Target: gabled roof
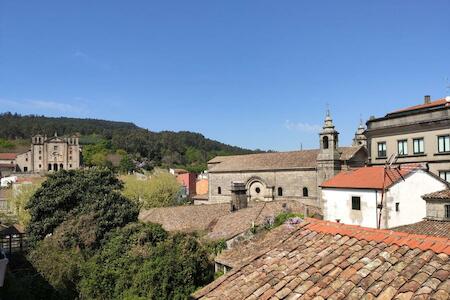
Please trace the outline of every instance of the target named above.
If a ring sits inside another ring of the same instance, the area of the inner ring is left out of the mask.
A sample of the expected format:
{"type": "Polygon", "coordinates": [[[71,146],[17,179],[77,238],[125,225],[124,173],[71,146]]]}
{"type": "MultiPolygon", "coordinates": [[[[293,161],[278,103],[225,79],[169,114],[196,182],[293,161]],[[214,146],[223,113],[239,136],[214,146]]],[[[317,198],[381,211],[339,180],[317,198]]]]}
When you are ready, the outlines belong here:
{"type": "Polygon", "coordinates": [[[376,189],[380,190],[383,189],[383,181],[386,189],[388,188],[416,169],[413,167],[405,167],[398,170],[391,169],[387,171],[385,177],[385,168],[382,166],[372,166],[370,167],[365,167],[348,171],[342,171],[332,178],[322,183],[321,187],[326,188],[340,188],[363,189],[376,189]]]}
{"type": "MultiPolygon", "coordinates": [[[[315,168],[317,165],[317,157],[320,151],[319,149],[311,149],[313,150],[308,150],[284,152],[277,152],[227,156],[221,156],[214,158],[207,163],[209,164],[213,164],[208,171],[211,172],[249,171],[272,170],[281,170],[300,169],[315,168]]],[[[357,147],[339,147],[338,150],[341,154],[340,160],[349,161],[364,146],[359,146],[357,147]]]]}
{"type": "MultiPolygon", "coordinates": [[[[192,295],[194,299],[337,299],[407,299],[420,295],[419,299],[448,299],[450,295],[450,239],[410,234],[388,230],[380,230],[311,219],[307,219],[299,224],[286,224],[274,234],[269,234],[262,240],[255,243],[265,243],[263,247],[254,244],[254,255],[247,258],[226,274],[192,295]]],[[[242,250],[238,248],[233,251],[242,250]]]]}
{"type": "Polygon", "coordinates": [[[12,160],[16,159],[16,158],[18,154],[19,153],[0,153],[0,160],[12,160]]]}
{"type": "Polygon", "coordinates": [[[422,198],[426,200],[431,199],[448,200],[450,201],[450,189],[447,189],[443,190],[427,194],[423,195],[422,198]]]}

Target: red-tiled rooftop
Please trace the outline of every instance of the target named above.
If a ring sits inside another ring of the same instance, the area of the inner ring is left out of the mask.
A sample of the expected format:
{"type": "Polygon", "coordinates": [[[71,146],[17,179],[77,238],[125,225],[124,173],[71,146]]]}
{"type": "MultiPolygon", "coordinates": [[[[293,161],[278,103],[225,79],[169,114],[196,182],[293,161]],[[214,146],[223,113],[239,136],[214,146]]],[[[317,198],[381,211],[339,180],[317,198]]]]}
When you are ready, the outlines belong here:
{"type": "Polygon", "coordinates": [[[433,108],[441,106],[444,107],[444,106],[448,106],[447,102],[445,98],[441,99],[440,99],[433,101],[429,102],[431,103],[426,103],[409,107],[395,111],[388,115],[393,114],[410,111],[433,108]]]}
{"type": "Polygon", "coordinates": [[[0,153],[0,160],[12,160],[16,159],[16,158],[18,154],[16,153],[0,153]]]}
{"type": "Polygon", "coordinates": [[[193,299],[351,299],[449,299],[450,295],[450,240],[446,239],[386,230],[379,230],[312,219],[306,219],[302,223],[293,225],[286,224],[274,234],[268,234],[263,240],[266,246],[262,248],[247,246],[248,249],[257,249],[252,257],[247,257],[229,272],[192,295],[193,299]]]}
{"type": "Polygon", "coordinates": [[[427,194],[422,196],[423,199],[434,199],[449,200],[450,198],[450,189],[445,189],[447,190],[443,190],[427,194]]]}
{"type": "Polygon", "coordinates": [[[386,178],[385,175],[385,168],[382,166],[374,166],[370,167],[365,167],[348,171],[342,171],[332,178],[322,183],[321,187],[330,188],[344,188],[367,189],[383,189],[383,183],[385,179],[385,187],[388,188],[416,169],[417,169],[417,166],[402,166],[399,170],[391,169],[387,171],[386,178]]]}

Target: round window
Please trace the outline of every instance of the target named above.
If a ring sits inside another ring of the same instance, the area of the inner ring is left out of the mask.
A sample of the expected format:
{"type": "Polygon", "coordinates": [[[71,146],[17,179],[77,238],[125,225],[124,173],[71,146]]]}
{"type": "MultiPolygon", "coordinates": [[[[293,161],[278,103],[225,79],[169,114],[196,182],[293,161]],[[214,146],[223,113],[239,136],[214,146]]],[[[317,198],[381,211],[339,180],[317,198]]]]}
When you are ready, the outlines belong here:
{"type": "Polygon", "coordinates": [[[260,191],[261,191],[259,187],[256,187],[255,189],[256,193],[258,193],[259,195],[260,191]]]}

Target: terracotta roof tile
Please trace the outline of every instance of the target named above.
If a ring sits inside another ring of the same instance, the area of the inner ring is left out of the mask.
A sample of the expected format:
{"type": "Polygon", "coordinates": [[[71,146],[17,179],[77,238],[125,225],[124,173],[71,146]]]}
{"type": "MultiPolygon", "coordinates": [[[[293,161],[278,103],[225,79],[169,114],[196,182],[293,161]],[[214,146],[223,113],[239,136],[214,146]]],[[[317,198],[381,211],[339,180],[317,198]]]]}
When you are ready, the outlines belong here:
{"type": "Polygon", "coordinates": [[[16,153],[0,153],[0,160],[12,160],[16,159],[16,158],[18,154],[16,153]]]}
{"type": "Polygon", "coordinates": [[[427,200],[428,199],[435,199],[450,200],[450,189],[445,189],[447,190],[444,190],[432,193],[427,194],[422,196],[422,198],[427,200]]]}
{"type": "Polygon", "coordinates": [[[194,299],[262,299],[266,297],[293,299],[367,299],[393,299],[430,298],[447,299],[450,292],[450,263],[448,249],[450,240],[423,236],[386,230],[379,230],[310,219],[298,224],[286,224],[268,233],[257,240],[222,253],[218,258],[235,257],[231,271],[192,295],[194,299]],[[238,261],[238,253],[244,258],[238,261]],[[387,241],[392,237],[392,242],[387,241]]]}
{"type": "Polygon", "coordinates": [[[393,169],[387,171],[385,177],[385,168],[382,166],[377,166],[365,167],[347,171],[342,171],[332,178],[322,183],[321,187],[330,188],[350,188],[373,189],[382,189],[384,183],[386,188],[388,188],[419,167],[420,166],[408,166],[402,165],[399,171],[393,169]]]}
{"type": "Polygon", "coordinates": [[[447,102],[445,98],[441,99],[439,99],[431,102],[427,104],[422,104],[413,106],[398,110],[388,114],[389,115],[395,114],[403,112],[432,108],[442,106],[446,106],[447,104],[447,102]]]}
{"type": "MultiPolygon", "coordinates": [[[[300,213],[304,213],[304,205],[297,201],[292,200],[290,201],[256,202],[250,203],[248,208],[238,210],[234,212],[230,212],[230,204],[224,204],[195,205],[157,208],[142,211],[139,217],[140,221],[157,223],[162,224],[165,229],[169,231],[204,231],[208,239],[215,240],[223,239],[228,240],[250,229],[253,221],[258,225],[263,223],[268,218],[273,218],[278,214],[286,210],[300,213]]],[[[310,214],[315,212],[310,209],[310,214]]]]}
{"type": "Polygon", "coordinates": [[[394,228],[391,229],[399,232],[414,233],[419,235],[423,238],[427,237],[427,235],[431,236],[447,238],[450,239],[450,221],[430,220],[424,220],[419,222],[394,228]]]}

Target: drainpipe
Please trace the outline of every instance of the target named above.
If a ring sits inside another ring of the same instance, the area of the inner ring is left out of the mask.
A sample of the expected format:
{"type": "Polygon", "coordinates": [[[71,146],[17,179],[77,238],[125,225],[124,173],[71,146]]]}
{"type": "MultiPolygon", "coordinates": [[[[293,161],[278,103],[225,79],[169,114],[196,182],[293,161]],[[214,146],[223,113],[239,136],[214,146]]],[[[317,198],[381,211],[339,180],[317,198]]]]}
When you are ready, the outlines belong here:
{"type": "Polygon", "coordinates": [[[376,203],[375,207],[376,221],[376,225],[378,225],[378,205],[377,201],[378,203],[377,194],[377,190],[373,190],[375,191],[375,205],[376,203]]]}

